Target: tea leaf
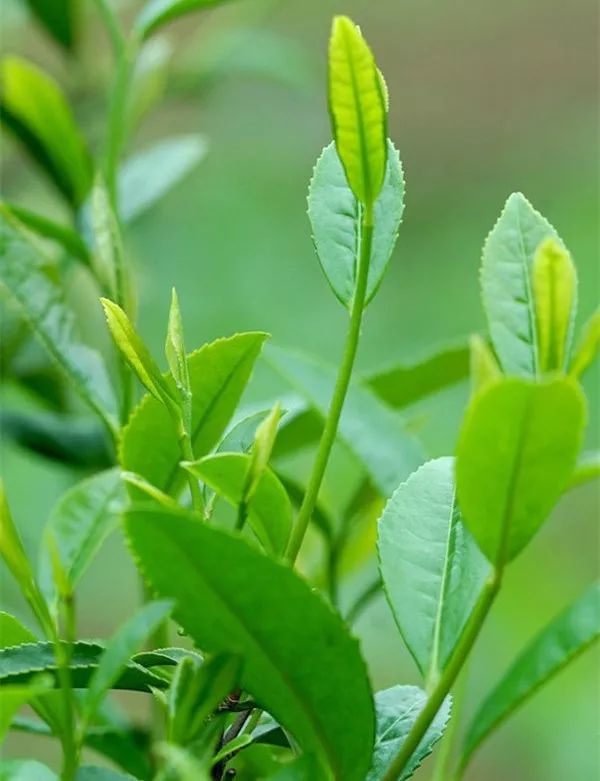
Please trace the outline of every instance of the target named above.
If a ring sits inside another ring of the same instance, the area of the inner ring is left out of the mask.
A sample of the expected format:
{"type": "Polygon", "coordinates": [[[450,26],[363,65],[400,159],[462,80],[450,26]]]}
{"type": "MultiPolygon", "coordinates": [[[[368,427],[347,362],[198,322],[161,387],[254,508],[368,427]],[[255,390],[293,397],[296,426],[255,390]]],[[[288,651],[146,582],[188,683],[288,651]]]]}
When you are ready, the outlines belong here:
{"type": "Polygon", "coordinates": [[[487,238],[483,250],[481,273],[482,298],[487,317],[492,342],[505,373],[533,378],[539,372],[538,339],[531,276],[534,256],[541,243],[548,238],[558,238],[553,228],[531,205],[521,193],[514,193],[509,197],[497,222],[487,238]]]}
{"type": "MultiPolygon", "coordinates": [[[[47,673],[52,675],[57,686],[57,667],[54,644],[50,642],[40,641],[0,649],[0,684],[20,684],[28,682],[36,674],[47,673]]],[[[69,668],[73,688],[86,688],[106,649],[100,644],[77,640],[70,648],[70,663],[69,668]]],[[[117,679],[112,682],[111,688],[147,692],[152,688],[167,688],[168,681],[136,662],[128,660],[127,664],[119,672],[117,679]]]]}
{"type": "Polygon", "coordinates": [[[379,521],[378,546],[381,573],[387,597],[402,635],[429,687],[434,686],[457,642],[477,599],[490,568],[462,521],[456,501],[453,473],[453,458],[440,458],[424,464],[397,489],[389,500],[379,521]]]}
{"type": "Polygon", "coordinates": [[[118,220],[113,208],[108,191],[101,177],[97,176],[95,180],[90,199],[93,236],[93,244],[92,267],[103,292],[128,309],[130,308],[129,293],[125,269],[124,250],[118,220]]]}
{"type": "Polygon", "coordinates": [[[81,397],[101,418],[111,433],[115,433],[117,429],[117,402],[103,361],[96,351],[80,342],[75,334],[74,316],[64,302],[61,290],[51,280],[45,269],[46,259],[20,229],[17,223],[0,208],[0,286],[5,287],[45,349],[67,375],[74,389],[81,397]]]}
{"type": "Polygon", "coordinates": [[[502,373],[498,365],[495,357],[486,342],[479,335],[473,335],[470,340],[470,369],[472,389],[474,393],[481,391],[490,384],[498,380],[502,377],[502,373]]]}
{"type": "Polygon", "coordinates": [[[93,673],[88,684],[88,689],[82,704],[82,716],[84,723],[89,724],[107,691],[112,688],[128,664],[131,657],[152,633],[168,616],[172,609],[173,605],[171,601],[154,601],[146,604],[131,618],[121,627],[109,642],[98,662],[98,666],[93,673]]]}
{"type": "Polygon", "coordinates": [[[119,772],[109,768],[85,765],[78,768],[75,778],[75,781],[134,781],[133,777],[129,775],[125,775],[119,772]]]}
{"type": "Polygon", "coordinates": [[[247,498],[251,497],[255,490],[268,465],[274,445],[277,434],[277,430],[281,416],[281,407],[278,401],[263,421],[259,425],[256,430],[255,439],[251,450],[250,463],[250,467],[248,473],[249,482],[247,494],[247,498]]]}
{"type": "Polygon", "coordinates": [[[596,582],[562,613],[540,632],[515,661],[500,681],[486,698],[475,715],[468,729],[462,755],[462,766],[466,765],[471,755],[484,739],[555,675],[587,649],[600,635],[600,582],[596,582]]]}
{"type": "Polygon", "coordinates": [[[348,17],[339,16],[334,18],[329,47],[329,105],[336,148],[345,172],[348,184],[359,202],[368,207],[372,206],[379,195],[385,175],[387,150],[386,129],[387,122],[385,102],[381,82],[373,56],[359,29],[348,17]]]}
{"type": "Polygon", "coordinates": [[[555,239],[551,238],[544,241],[538,248],[533,260],[532,281],[535,307],[539,354],[539,369],[544,372],[564,370],[570,346],[576,309],[577,273],[569,254],[555,239]]]}
{"type": "MultiPolygon", "coordinates": [[[[371,768],[365,781],[381,781],[393,759],[401,748],[427,699],[426,693],[415,686],[395,686],[375,694],[375,703],[377,724],[375,745],[371,768]]],[[[436,742],[441,738],[449,718],[451,699],[447,697],[400,777],[399,781],[410,778],[422,763],[425,758],[431,753],[436,742]]]]}
{"type": "Polygon", "coordinates": [[[570,488],[586,483],[600,476],[600,450],[591,451],[585,452],[580,456],[570,480],[569,487],[570,488]]]}
{"type": "Polygon", "coordinates": [[[91,186],[91,165],[88,153],[76,124],[70,107],[58,84],[46,74],[31,63],[19,57],[11,56],[4,58],[2,65],[2,82],[1,115],[4,122],[14,131],[33,157],[40,163],[57,187],[72,204],[80,205],[91,186]]]}
{"type": "MultiPolygon", "coordinates": [[[[250,376],[256,358],[266,337],[264,333],[246,333],[215,341],[188,355],[190,382],[193,396],[191,437],[195,456],[199,458],[212,449],[220,438],[237,405],[250,376]]],[[[124,469],[140,475],[165,493],[177,493],[183,486],[185,475],[179,467],[181,456],[179,444],[170,416],[164,406],[148,395],[142,399],[123,431],[120,449],[120,461],[124,469]],[[148,442],[154,445],[149,449],[148,442]]]]}
{"type": "MultiPolygon", "coordinates": [[[[345,174],[334,143],[330,143],[323,151],[316,164],[309,188],[308,209],[316,251],[324,273],[335,294],[344,306],[350,307],[355,292],[360,244],[361,207],[348,185],[345,174]]],[[[385,177],[382,188],[374,204],[374,224],[366,299],[366,304],[373,298],[381,282],[395,245],[404,207],[404,180],[399,155],[389,139],[385,177]]]]}
{"type": "MultiPolygon", "coordinates": [[[[77,484],[62,497],[52,511],[46,525],[44,535],[46,539],[52,538],[56,545],[61,563],[65,570],[71,589],[75,587],[105,539],[117,526],[118,518],[125,505],[125,493],[119,469],[113,469],[95,475],[77,484]]],[[[40,553],[39,572],[40,584],[48,597],[53,596],[53,591],[50,561],[47,547],[43,546],[40,553]]]]}
{"type": "Polygon", "coordinates": [[[420,361],[412,363],[399,364],[366,376],[361,379],[385,402],[395,408],[402,408],[414,403],[447,387],[467,379],[469,375],[469,346],[462,341],[455,344],[440,348],[420,361]]]}
{"type": "Polygon", "coordinates": [[[50,681],[43,676],[38,676],[25,685],[9,685],[0,687],[0,740],[4,739],[6,733],[9,729],[13,718],[21,707],[30,702],[36,697],[44,693],[50,687],[50,681]]]}
{"type": "Polygon", "coordinates": [[[569,371],[570,375],[574,377],[580,377],[591,364],[597,355],[600,348],[600,308],[591,317],[584,327],[581,339],[575,351],[569,371]]]}
{"type": "Polygon", "coordinates": [[[154,31],[154,30],[168,22],[190,12],[204,8],[214,6],[224,2],[224,0],[149,0],[142,9],[135,22],[135,28],[138,34],[144,39],[154,31]]]}
{"type": "Polygon", "coordinates": [[[120,168],[118,176],[118,200],[121,219],[126,223],[132,222],[147,211],[190,172],[205,156],[207,149],[206,141],[200,135],[181,135],[162,140],[126,159],[120,168]]]}
{"type": "Polygon", "coordinates": [[[41,237],[55,242],[61,245],[66,252],[73,257],[79,259],[87,265],[90,265],[90,251],[78,233],[66,226],[55,222],[46,217],[14,203],[2,201],[1,204],[8,213],[13,215],[24,227],[36,233],[41,237]]]}
{"type": "Polygon", "coordinates": [[[77,19],[78,15],[76,5],[72,0],[48,0],[44,2],[39,0],[26,0],[31,11],[46,30],[58,43],[68,50],[72,50],[76,42],[78,28],[77,19]]]}
{"type": "Polygon", "coordinates": [[[511,560],[524,548],[540,527],[567,485],[576,463],[586,416],[584,396],[576,383],[567,378],[559,378],[537,384],[524,380],[509,378],[494,383],[474,398],[465,416],[457,449],[457,493],[464,520],[487,558],[498,567],[511,560]]]}
{"type": "MultiPolygon", "coordinates": [[[[370,390],[359,385],[350,385],[341,417],[338,435],[356,457],[383,496],[389,496],[402,480],[424,461],[421,448],[417,441],[405,431],[401,418],[374,395],[370,390]]],[[[268,362],[325,418],[335,381],[335,369],[297,353],[270,346],[267,355],[268,362]]]]}
{"type": "Polygon", "coordinates": [[[130,132],[135,130],[143,118],[162,97],[166,89],[169,75],[168,71],[173,52],[173,45],[165,36],[157,36],[143,45],[136,59],[130,90],[128,105],[128,117],[130,132]]]}
{"type": "Polygon", "coordinates": [[[3,611],[0,611],[0,649],[26,643],[36,642],[37,638],[31,631],[19,622],[17,618],[3,611]]]}
{"type": "Polygon", "coordinates": [[[143,341],[134,328],[131,322],[123,310],[115,303],[102,297],[100,300],[104,310],[109,329],[117,346],[140,381],[149,392],[162,404],[175,405],[171,390],[143,341]]]}
{"type": "Polygon", "coordinates": [[[239,684],[292,733],[305,751],[316,752],[338,781],[362,781],[369,766],[373,737],[371,697],[366,672],[355,641],[349,635],[341,621],[296,573],[252,549],[243,539],[198,522],[191,514],[159,512],[141,507],[125,513],[125,526],[137,564],[158,594],[177,600],[173,616],[201,649],[209,653],[240,653],[245,660],[239,684]]]}
{"type": "Polygon", "coordinates": [[[170,370],[181,396],[184,401],[191,401],[191,392],[188,366],[184,340],[182,319],[176,291],[173,287],[169,316],[167,337],[165,347],[165,353],[170,370]]]}
{"type": "Polygon", "coordinates": [[[0,760],[0,777],[1,781],[32,781],[33,778],[36,781],[58,781],[58,776],[45,765],[34,760],[14,760],[9,759],[5,760],[0,760]]]}
{"type": "MultiPolygon", "coordinates": [[[[248,519],[253,531],[267,551],[280,555],[285,550],[292,525],[292,514],[291,505],[285,489],[274,473],[267,468],[262,473],[253,493],[248,499],[248,519]]],[[[245,454],[221,453],[205,457],[193,463],[186,464],[186,468],[234,506],[238,505],[244,496],[247,488],[247,476],[251,467],[251,457],[245,454]]]]}

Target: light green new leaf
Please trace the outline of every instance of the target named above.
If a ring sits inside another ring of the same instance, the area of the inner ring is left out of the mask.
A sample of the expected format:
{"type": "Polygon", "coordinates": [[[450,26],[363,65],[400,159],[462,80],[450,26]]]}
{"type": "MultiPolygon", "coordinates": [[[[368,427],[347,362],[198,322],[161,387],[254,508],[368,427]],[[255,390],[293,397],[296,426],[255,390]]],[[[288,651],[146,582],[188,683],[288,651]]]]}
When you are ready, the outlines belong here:
{"type": "MultiPolygon", "coordinates": [[[[287,544],[292,524],[292,513],[291,504],[285,489],[275,474],[269,469],[264,469],[254,491],[248,499],[248,518],[251,528],[267,551],[277,554],[283,553],[287,544]]],[[[251,467],[251,456],[239,453],[219,453],[214,455],[207,456],[193,463],[186,464],[186,468],[234,506],[238,505],[244,496],[247,486],[247,476],[251,467]]]]}
{"type": "Polygon", "coordinates": [[[90,198],[91,210],[91,220],[93,235],[93,244],[92,267],[102,290],[106,295],[116,300],[121,305],[130,308],[129,294],[125,264],[123,244],[118,220],[113,208],[108,191],[101,177],[97,176],[94,182],[90,198]]]}
{"type": "Polygon", "coordinates": [[[216,448],[216,452],[235,452],[248,453],[254,443],[257,428],[260,424],[269,414],[270,410],[263,410],[243,417],[230,428],[216,448]]]}
{"type": "Polygon", "coordinates": [[[435,684],[456,644],[478,597],[490,568],[462,521],[456,501],[452,458],[440,458],[424,464],[395,491],[385,508],[378,525],[378,553],[385,592],[402,635],[426,681],[429,688],[435,684]]]}
{"type": "Polygon", "coordinates": [[[569,372],[573,377],[580,377],[591,364],[598,353],[600,346],[600,308],[591,317],[584,327],[582,335],[573,357],[569,372]]]}
{"type": "Polygon", "coordinates": [[[576,270],[570,255],[555,239],[551,238],[546,240],[538,247],[533,261],[532,280],[535,308],[539,355],[539,368],[541,372],[564,371],[569,352],[576,310],[577,278],[576,270]]]}
{"type": "Polygon", "coordinates": [[[32,570],[20,537],[15,525],[8,503],[3,482],[0,478],[0,554],[17,582],[26,598],[30,599],[36,588],[32,570]]]}
{"type": "Polygon", "coordinates": [[[22,706],[30,702],[36,697],[42,694],[50,688],[51,684],[51,680],[43,676],[38,676],[25,685],[6,685],[0,686],[0,741],[2,741],[6,733],[9,729],[13,718],[22,706]]]}
{"type": "Polygon", "coordinates": [[[136,331],[125,312],[115,303],[105,298],[100,299],[104,310],[108,326],[115,343],[142,384],[160,403],[170,405],[176,403],[172,396],[172,391],[143,341],[136,331]]]}
{"type": "MultiPolygon", "coordinates": [[[[251,332],[217,340],[188,355],[190,383],[193,395],[191,436],[194,453],[197,459],[210,451],[219,441],[237,405],[250,376],[255,361],[265,339],[265,334],[251,332]]],[[[181,455],[179,443],[170,417],[164,406],[148,394],[133,412],[129,422],[123,431],[120,449],[120,462],[125,470],[138,474],[166,493],[175,493],[183,487],[186,475],[180,468],[181,455]]]]}
{"type": "Polygon", "coordinates": [[[225,1],[223,0],[149,0],[142,9],[135,22],[135,28],[137,32],[144,39],[156,29],[166,23],[183,15],[200,9],[217,5],[225,1]]]}
{"type": "MultiPolygon", "coordinates": [[[[382,495],[389,496],[401,482],[425,460],[420,445],[405,429],[401,419],[395,412],[382,402],[368,389],[359,385],[351,385],[347,395],[338,430],[339,437],[356,457],[382,495]]],[[[327,413],[336,377],[335,369],[294,352],[270,346],[267,353],[267,360],[314,408],[323,418],[327,413]]]]}
{"type": "Polygon", "coordinates": [[[80,342],[75,333],[74,315],[65,304],[61,289],[51,280],[46,268],[47,261],[35,244],[31,243],[16,221],[0,208],[0,286],[5,288],[38,338],[50,355],[67,375],[73,388],[90,407],[99,415],[113,435],[118,427],[117,402],[103,361],[96,351],[80,342]]]}
{"type": "Polygon", "coordinates": [[[206,141],[200,135],[181,135],[162,140],[126,159],[120,168],[118,176],[118,200],[121,218],[125,223],[130,223],[147,211],[190,172],[205,156],[207,149],[206,141]]]}
{"type": "Polygon", "coordinates": [[[277,434],[278,427],[282,412],[280,404],[278,401],[267,416],[258,426],[256,430],[254,442],[251,451],[250,462],[250,467],[248,472],[249,484],[246,498],[250,498],[256,489],[260,480],[268,466],[271,456],[277,434]]]}
{"type": "Polygon", "coordinates": [[[476,393],[482,390],[490,384],[500,379],[502,374],[495,357],[492,352],[488,344],[479,335],[473,335],[470,340],[470,368],[472,392],[476,393]]]}
{"type": "Polygon", "coordinates": [[[173,605],[171,601],[154,601],[146,604],[118,630],[108,644],[98,663],[97,667],[90,679],[87,692],[82,704],[82,716],[85,723],[89,724],[93,718],[103,698],[113,685],[117,681],[133,655],[158,626],[165,621],[172,609],[173,605]]]}
{"type": "Polygon", "coordinates": [[[142,46],[136,60],[132,79],[128,104],[128,121],[131,133],[135,130],[143,118],[162,97],[167,87],[170,61],[173,55],[174,45],[164,36],[156,36],[142,46]]]}
{"type": "Polygon", "coordinates": [[[360,203],[368,208],[373,205],[379,194],[384,180],[387,152],[387,115],[382,85],[373,56],[359,29],[348,17],[340,16],[334,18],[329,46],[329,104],[334,138],[338,154],[344,169],[349,186],[360,203]]]}
{"type": "Polygon", "coordinates": [[[286,764],[272,775],[268,775],[268,781],[318,781],[318,766],[313,756],[306,754],[286,764]]]}
{"type": "Polygon", "coordinates": [[[531,205],[521,193],[514,193],[509,197],[499,218],[486,240],[483,250],[481,272],[481,285],[483,302],[488,321],[491,339],[503,369],[508,374],[530,377],[535,377],[540,368],[538,353],[538,340],[535,309],[531,277],[533,260],[540,243],[549,238],[558,238],[553,228],[531,205]]]}
{"type": "Polygon", "coordinates": [[[175,599],[174,617],[200,648],[208,653],[232,653],[241,655],[244,662],[239,684],[292,733],[304,751],[316,753],[336,781],[363,781],[369,766],[373,742],[373,711],[368,679],[357,645],[341,621],[298,574],[253,549],[243,539],[201,523],[187,512],[169,513],[138,508],[125,514],[125,528],[140,571],[160,596],[175,599]]]}
{"type": "MultiPolygon", "coordinates": [[[[344,306],[349,307],[355,292],[360,244],[361,207],[349,186],[334,142],[324,149],[315,166],[309,189],[308,200],[308,212],[312,228],[313,239],[319,260],[326,277],[335,294],[344,306]]],[[[366,304],[373,298],[381,282],[395,245],[404,207],[404,179],[399,154],[389,139],[385,177],[381,190],[374,204],[374,226],[366,298],[366,304]]]]}
{"type": "Polygon", "coordinates": [[[586,417],[585,400],[578,384],[565,377],[539,383],[513,378],[503,379],[491,385],[473,399],[464,419],[457,449],[456,477],[458,498],[464,520],[487,558],[499,567],[512,559],[524,548],[540,527],[568,484],[576,463],[586,417]]]}
{"type": "Polygon", "coordinates": [[[182,318],[177,293],[173,287],[165,348],[165,353],[172,376],[182,397],[191,401],[191,393],[187,357],[185,349],[182,318]]]}
{"type": "Polygon", "coordinates": [[[41,763],[34,760],[0,760],[0,781],[33,781],[58,781],[58,776],[46,766],[41,763]]]}
{"type": "MultiPolygon", "coordinates": [[[[119,469],[111,469],[84,480],[68,490],[53,509],[48,519],[44,533],[46,540],[53,538],[61,564],[64,569],[71,589],[75,587],[105,539],[116,527],[119,515],[125,505],[125,492],[119,469]]],[[[39,580],[42,588],[48,597],[53,596],[52,571],[49,552],[47,546],[42,546],[40,553],[39,572],[39,580]]]]}
{"type": "Polygon", "coordinates": [[[408,406],[447,387],[467,379],[469,375],[469,345],[463,342],[439,348],[431,354],[416,362],[396,365],[363,377],[362,382],[366,384],[385,402],[393,408],[402,408],[408,406]]]}
{"type": "Polygon", "coordinates": [[[503,722],[555,675],[576,658],[600,637],[600,582],[596,582],[562,613],[543,629],[520,655],[484,701],[475,715],[466,734],[461,765],[465,766],[474,750],[503,722]]]}
{"type": "Polygon", "coordinates": [[[32,632],[23,625],[12,615],[0,610],[0,649],[26,643],[36,642],[37,638],[32,632]]]}
{"type": "Polygon", "coordinates": [[[19,57],[11,56],[4,58],[2,65],[2,118],[16,133],[28,150],[45,169],[61,192],[75,205],[80,205],[91,186],[91,163],[81,135],[76,125],[71,109],[57,83],[46,74],[31,63],[19,57]]]}
{"type": "MultiPolygon", "coordinates": [[[[371,768],[365,781],[381,781],[393,759],[401,748],[427,699],[427,694],[416,686],[395,686],[375,694],[375,702],[377,726],[375,744],[371,768]]],[[[450,715],[451,699],[447,697],[398,780],[403,781],[411,777],[424,760],[432,751],[434,745],[441,738],[450,715]]]]}

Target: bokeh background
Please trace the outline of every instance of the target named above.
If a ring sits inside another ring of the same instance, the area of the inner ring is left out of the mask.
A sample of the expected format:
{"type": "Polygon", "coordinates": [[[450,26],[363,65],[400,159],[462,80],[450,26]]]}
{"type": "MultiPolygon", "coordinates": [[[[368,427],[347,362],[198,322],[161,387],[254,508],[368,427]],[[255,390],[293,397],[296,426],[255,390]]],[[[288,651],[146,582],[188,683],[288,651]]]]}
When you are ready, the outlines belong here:
{"type": "MultiPolygon", "coordinates": [[[[174,50],[164,99],[146,118],[129,145],[130,152],[171,133],[200,131],[208,142],[204,161],[155,207],[129,227],[125,241],[140,281],[140,330],[160,355],[172,284],[179,290],[189,347],[240,330],[268,330],[277,344],[298,347],[334,362],[339,358],[346,316],[328,288],[313,251],[305,209],[306,188],[316,156],[330,137],[325,94],[326,45],[332,13],[348,13],[361,24],[388,82],[391,99],[390,135],[401,150],[407,182],[407,206],[398,244],[381,291],[368,311],[358,363],[362,371],[417,357],[438,345],[485,327],[477,288],[481,246],[510,192],[520,189],[557,228],[575,258],[579,274],[579,325],[597,304],[599,288],[599,230],[598,7],[595,0],[507,0],[497,3],[468,0],[404,0],[272,2],[241,0],[170,25],[163,34],[174,50]]],[[[565,497],[534,544],[510,568],[504,590],[470,665],[467,710],[529,638],[593,579],[598,572],[598,483],[581,487],[565,497]]],[[[468,772],[468,781],[589,781],[600,776],[600,656],[592,650],[566,670],[487,743],[468,772]]],[[[2,52],[21,53],[50,70],[68,91],[92,149],[100,146],[107,83],[111,68],[110,49],[91,2],[82,6],[83,42],[75,58],[62,57],[19,0],[2,0],[2,52]]],[[[56,499],[79,475],[4,443],[0,459],[13,509],[30,551],[35,552],[46,515],[56,499]]],[[[119,539],[112,539],[84,580],[79,605],[82,634],[104,638],[130,613],[138,598],[136,577],[119,539]]],[[[357,626],[376,688],[417,680],[416,670],[398,638],[387,605],[380,599],[364,615],[357,626]]],[[[64,216],[49,186],[8,137],[3,138],[2,187],[5,198],[58,218],[64,216]]],[[[467,391],[459,386],[438,396],[415,414],[430,453],[451,453],[467,391]]],[[[588,373],[585,384],[591,402],[587,447],[598,447],[598,370],[588,373]]],[[[251,398],[270,399],[283,388],[264,366],[255,375],[251,398]]],[[[7,754],[48,753],[48,746],[17,738],[8,743],[7,754]]],[[[29,619],[8,578],[3,579],[2,604],[29,619]]],[[[101,344],[106,340],[99,317],[83,317],[89,338],[101,344]]],[[[30,401],[6,386],[3,404],[26,406],[30,401]]],[[[331,500],[344,471],[334,467],[326,489],[331,500]]],[[[86,310],[90,294],[76,285],[75,303],[86,310]]],[[[118,5],[125,21],[131,19],[137,5],[128,1],[118,5]]],[[[418,778],[428,779],[433,763],[419,771],[418,778]]]]}

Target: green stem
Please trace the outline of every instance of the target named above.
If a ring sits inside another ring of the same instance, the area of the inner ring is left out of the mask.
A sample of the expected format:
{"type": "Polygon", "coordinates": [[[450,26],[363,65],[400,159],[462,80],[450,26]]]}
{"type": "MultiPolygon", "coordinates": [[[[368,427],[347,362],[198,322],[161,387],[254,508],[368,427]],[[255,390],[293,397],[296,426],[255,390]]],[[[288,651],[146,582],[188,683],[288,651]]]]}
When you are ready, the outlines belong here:
{"type": "Polygon", "coordinates": [[[502,572],[496,569],[490,577],[483,589],[458,643],[453,652],[446,667],[409,733],[406,740],[381,781],[396,781],[400,778],[413,754],[420,744],[426,732],[439,710],[443,702],[464,664],[480,632],[486,617],[494,601],[500,587],[502,572]]]}
{"type": "Polygon", "coordinates": [[[94,0],[111,42],[114,52],[116,58],[119,59],[125,47],[125,40],[117,17],[110,3],[106,0],[94,0]]]}
{"type": "Polygon", "coordinates": [[[447,781],[451,778],[455,778],[450,769],[453,763],[455,750],[456,738],[458,736],[467,684],[468,672],[468,665],[464,666],[456,684],[453,695],[452,712],[452,717],[445,732],[438,750],[433,774],[432,781],[447,781]]]}
{"type": "Polygon", "coordinates": [[[305,494],[292,533],[286,554],[287,559],[293,564],[299,552],[318,497],[320,488],[335,439],[343,406],[349,385],[357,351],[366,297],[373,231],[373,207],[364,207],[361,223],[361,241],[359,262],[355,293],[353,298],[345,347],[323,432],[305,494]]]}
{"type": "MultiPolygon", "coordinates": [[[[187,472],[188,480],[192,502],[192,506],[195,512],[202,516],[204,509],[204,503],[197,479],[189,472],[187,472]]],[[[180,432],[180,444],[183,460],[193,462],[195,459],[191,438],[189,434],[185,429],[180,432]]]]}

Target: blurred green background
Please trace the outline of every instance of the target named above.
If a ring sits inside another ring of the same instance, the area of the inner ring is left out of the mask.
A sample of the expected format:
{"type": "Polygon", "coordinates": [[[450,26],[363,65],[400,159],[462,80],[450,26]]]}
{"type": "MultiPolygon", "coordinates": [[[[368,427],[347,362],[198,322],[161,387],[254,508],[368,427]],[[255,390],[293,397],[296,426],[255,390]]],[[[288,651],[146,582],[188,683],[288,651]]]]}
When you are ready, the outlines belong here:
{"type": "MultiPolygon", "coordinates": [[[[503,3],[445,0],[404,0],[271,2],[243,0],[171,24],[163,34],[174,48],[172,72],[164,101],[150,113],[130,143],[130,151],[175,132],[200,131],[210,150],[200,166],[127,231],[127,247],[139,275],[141,331],[158,353],[163,341],[171,285],[178,286],[189,348],[238,330],[268,330],[277,344],[298,347],[336,362],[345,330],[345,313],[329,290],[313,251],[305,208],[306,188],[316,156],[330,137],[325,92],[326,45],[332,13],[348,13],[362,26],[387,80],[391,98],[390,134],[401,151],[407,182],[407,206],[396,251],[380,293],[368,311],[359,358],[361,371],[417,357],[437,345],[485,327],[477,287],[481,247],[509,192],[520,189],[557,228],[574,256],[579,272],[579,324],[589,316],[599,296],[598,6],[594,0],[507,0],[503,3]]],[[[584,486],[566,496],[534,544],[512,566],[502,595],[478,646],[469,673],[468,708],[537,630],[596,577],[599,562],[598,483],[584,486]]],[[[593,651],[575,663],[494,736],[472,763],[468,781],[586,781],[600,777],[600,655],[593,651]]],[[[111,52],[91,3],[83,6],[84,41],[75,59],[63,58],[17,0],[2,0],[2,52],[21,53],[50,70],[66,88],[93,149],[99,145],[111,52]]],[[[35,551],[48,508],[78,475],[5,444],[0,455],[13,509],[30,551],[35,551]]],[[[90,637],[106,637],[131,611],[138,597],[134,571],[118,539],[109,543],[84,581],[79,606],[82,633],[90,637]]],[[[377,689],[398,682],[417,682],[416,670],[398,638],[387,606],[380,598],[357,625],[377,689]]],[[[2,186],[5,198],[58,218],[63,216],[50,189],[15,144],[3,139],[2,186]]],[[[432,455],[451,452],[467,391],[456,387],[414,412],[424,421],[422,435],[432,455]]],[[[598,447],[600,378],[597,369],[585,378],[590,404],[589,447],[598,447]]],[[[251,397],[269,400],[284,388],[264,366],[256,374],[251,397]]],[[[4,577],[1,603],[27,617],[8,579],[4,577]]],[[[17,738],[6,749],[12,755],[48,749],[17,738]]],[[[105,339],[99,316],[86,320],[90,338],[102,344],[105,339]]],[[[330,499],[343,477],[343,458],[325,488],[330,499]]],[[[92,294],[77,284],[75,302],[84,312],[92,294]]],[[[9,388],[4,403],[27,405],[28,401],[9,388]]],[[[136,4],[122,3],[123,19],[130,19],[136,4]]],[[[417,774],[426,780],[432,763],[417,774]]]]}

